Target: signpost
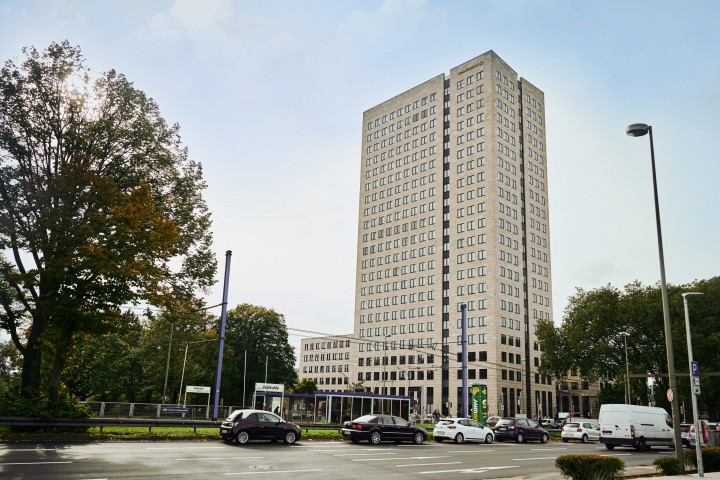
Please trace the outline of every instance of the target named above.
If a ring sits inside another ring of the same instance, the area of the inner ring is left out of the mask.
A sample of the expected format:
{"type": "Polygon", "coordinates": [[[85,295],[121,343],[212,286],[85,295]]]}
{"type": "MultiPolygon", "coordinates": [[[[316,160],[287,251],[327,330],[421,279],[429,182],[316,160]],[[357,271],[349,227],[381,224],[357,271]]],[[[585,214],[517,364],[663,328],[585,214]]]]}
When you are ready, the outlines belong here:
{"type": "Polygon", "coordinates": [[[187,393],[194,393],[207,394],[208,396],[206,411],[206,417],[208,416],[211,390],[211,387],[195,386],[186,385],[186,388],[183,403],[183,407],[186,407],[187,393]]]}

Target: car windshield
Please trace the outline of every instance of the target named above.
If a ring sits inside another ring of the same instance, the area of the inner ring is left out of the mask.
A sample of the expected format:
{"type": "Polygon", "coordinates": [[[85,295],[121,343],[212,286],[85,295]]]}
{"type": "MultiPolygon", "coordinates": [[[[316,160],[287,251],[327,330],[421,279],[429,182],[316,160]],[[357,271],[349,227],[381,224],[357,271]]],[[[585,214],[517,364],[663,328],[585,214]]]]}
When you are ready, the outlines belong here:
{"type": "Polygon", "coordinates": [[[575,428],[579,427],[579,423],[566,423],[565,427],[570,428],[575,428]]]}
{"type": "Polygon", "coordinates": [[[680,428],[682,432],[688,432],[690,429],[690,425],[681,425],[680,428]]]}
{"type": "Polygon", "coordinates": [[[373,421],[375,421],[377,417],[370,415],[366,415],[357,418],[353,420],[353,422],[362,423],[376,423],[373,421]]]}
{"type": "Polygon", "coordinates": [[[438,425],[447,425],[452,424],[456,421],[452,420],[440,420],[438,423],[438,425]]]}
{"type": "Polygon", "coordinates": [[[497,423],[496,427],[497,426],[510,425],[513,425],[515,421],[512,419],[500,419],[497,423]]]}

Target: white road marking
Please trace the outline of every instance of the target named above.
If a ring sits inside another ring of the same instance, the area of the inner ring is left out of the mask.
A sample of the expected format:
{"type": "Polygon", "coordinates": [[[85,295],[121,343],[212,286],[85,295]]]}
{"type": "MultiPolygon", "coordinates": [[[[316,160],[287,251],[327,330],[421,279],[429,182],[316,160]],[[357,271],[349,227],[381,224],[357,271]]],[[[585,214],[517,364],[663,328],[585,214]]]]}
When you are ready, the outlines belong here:
{"type": "Polygon", "coordinates": [[[553,460],[557,458],[557,456],[553,456],[551,457],[543,457],[523,458],[517,458],[511,459],[514,461],[522,461],[541,460],[553,460]]]}
{"type": "Polygon", "coordinates": [[[445,458],[450,457],[447,455],[440,456],[433,456],[411,457],[395,457],[381,458],[359,459],[351,460],[355,462],[372,461],[382,461],[391,460],[395,461],[400,460],[419,460],[426,459],[445,458]]]}
{"type": "Polygon", "coordinates": [[[516,468],[516,466],[501,466],[497,467],[482,467],[466,469],[461,469],[436,471],[432,471],[416,472],[422,474],[427,474],[450,473],[484,473],[490,471],[511,468],[516,468]]]}
{"type": "Polygon", "coordinates": [[[28,462],[6,463],[0,463],[0,466],[19,465],[36,465],[57,464],[70,464],[73,462],[69,461],[50,461],[48,462],[28,462]]]}
{"type": "Polygon", "coordinates": [[[361,456],[382,455],[397,455],[397,453],[393,452],[379,452],[375,453],[358,453],[340,454],[332,455],[336,457],[353,456],[361,456]]]}
{"type": "Polygon", "coordinates": [[[262,474],[273,473],[271,474],[286,473],[298,473],[307,472],[322,471],[322,469],[308,469],[306,470],[263,470],[248,472],[229,472],[224,475],[245,475],[262,474]]]}
{"type": "Polygon", "coordinates": [[[564,447],[562,448],[541,448],[529,449],[532,451],[553,451],[562,450],[566,450],[568,449],[564,447]]]}
{"type": "MultiPolygon", "coordinates": [[[[460,451],[458,450],[454,450],[452,451],[448,451],[448,453],[469,453],[476,454],[480,451],[474,450],[464,450],[460,451]]],[[[488,449],[490,450],[482,450],[482,453],[495,451],[492,449],[488,449]]]]}
{"type": "Polygon", "coordinates": [[[234,460],[257,459],[262,459],[266,457],[197,457],[195,458],[177,458],[173,460],[178,461],[186,461],[207,460],[234,460]]]}
{"type": "MultiPolygon", "coordinates": [[[[617,454],[604,454],[599,456],[603,456],[610,457],[621,456],[629,456],[633,454],[627,453],[619,453],[617,454]]],[[[673,452],[669,452],[673,454],[675,453],[673,452]]],[[[664,453],[666,452],[661,452],[664,453]]]]}
{"type": "Polygon", "coordinates": [[[408,464],[396,465],[396,467],[411,467],[424,466],[443,465],[460,464],[463,462],[440,462],[436,463],[416,464],[408,464]]]}
{"type": "Polygon", "coordinates": [[[220,446],[216,447],[146,447],[147,450],[195,450],[216,449],[223,449],[227,448],[223,446],[220,446]]]}

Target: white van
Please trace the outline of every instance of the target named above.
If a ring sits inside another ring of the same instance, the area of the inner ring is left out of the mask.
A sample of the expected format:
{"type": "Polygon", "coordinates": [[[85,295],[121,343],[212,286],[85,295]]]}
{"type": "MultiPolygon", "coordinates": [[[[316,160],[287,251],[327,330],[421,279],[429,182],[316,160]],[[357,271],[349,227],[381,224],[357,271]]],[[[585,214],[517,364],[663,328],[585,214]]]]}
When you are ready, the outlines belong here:
{"type": "Polygon", "coordinates": [[[674,447],[674,435],[671,418],[663,408],[621,404],[605,404],[600,407],[599,420],[601,433],[600,442],[604,444],[609,451],[618,446],[627,446],[634,447],[639,450],[645,450],[653,446],[665,446],[674,447]]]}

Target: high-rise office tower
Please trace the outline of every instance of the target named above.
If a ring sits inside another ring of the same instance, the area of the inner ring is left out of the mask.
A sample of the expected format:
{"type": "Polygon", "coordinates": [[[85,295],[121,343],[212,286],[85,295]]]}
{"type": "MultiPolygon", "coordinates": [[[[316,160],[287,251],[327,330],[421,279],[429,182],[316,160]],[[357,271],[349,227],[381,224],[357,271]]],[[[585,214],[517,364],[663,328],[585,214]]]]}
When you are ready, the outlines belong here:
{"type": "Polygon", "coordinates": [[[535,333],[539,319],[552,319],[552,306],[545,110],[544,93],[518,74],[491,50],[367,110],[363,116],[355,313],[351,379],[378,393],[411,395],[423,412],[435,409],[455,415],[464,402],[461,390],[461,304],[467,305],[467,383],[487,385],[489,413],[503,415],[553,415],[555,402],[553,381],[538,374],[541,354],[535,333]]]}

